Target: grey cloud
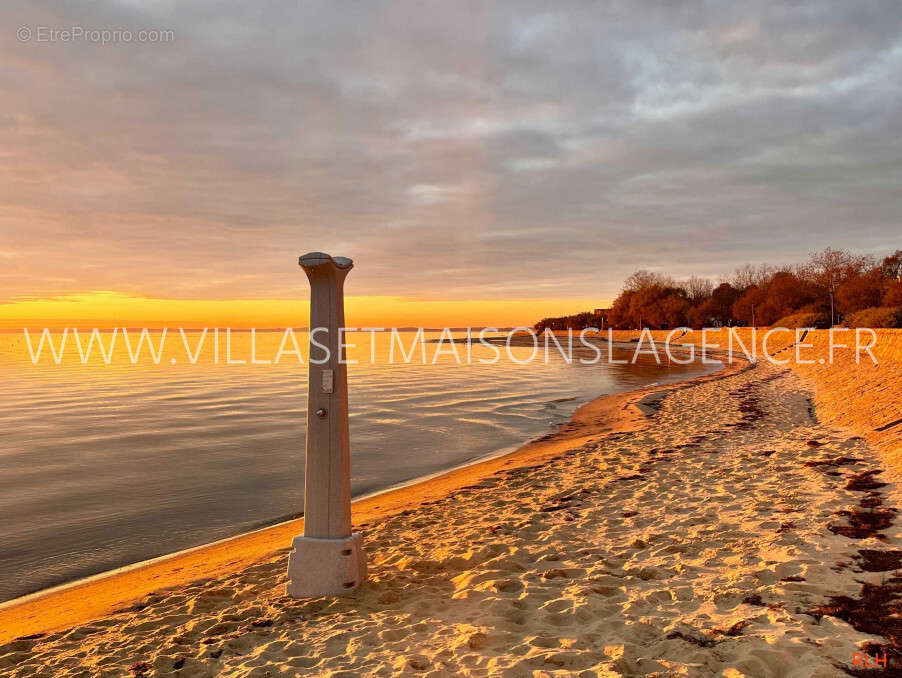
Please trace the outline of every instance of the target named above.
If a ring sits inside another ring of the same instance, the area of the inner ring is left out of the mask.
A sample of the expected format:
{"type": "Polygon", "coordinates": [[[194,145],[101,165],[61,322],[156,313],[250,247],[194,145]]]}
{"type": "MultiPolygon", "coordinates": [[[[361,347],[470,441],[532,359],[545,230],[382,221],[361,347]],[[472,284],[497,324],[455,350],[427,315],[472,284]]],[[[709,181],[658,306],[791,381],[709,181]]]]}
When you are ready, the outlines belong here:
{"type": "Polygon", "coordinates": [[[3,12],[0,139],[0,220],[4,298],[104,289],[177,297],[294,297],[301,287],[293,262],[298,250],[333,250],[359,260],[350,291],[360,294],[409,294],[453,298],[614,295],[624,275],[639,267],[717,276],[746,261],[787,262],[825,245],[877,252],[898,247],[902,145],[902,10],[897,3],[836,2],[811,3],[613,2],[602,6],[580,3],[413,3],[33,3],[3,12]],[[173,43],[113,44],[18,42],[14,30],[20,26],[172,29],[173,43]],[[486,292],[487,281],[500,281],[502,292],[486,292]]]}

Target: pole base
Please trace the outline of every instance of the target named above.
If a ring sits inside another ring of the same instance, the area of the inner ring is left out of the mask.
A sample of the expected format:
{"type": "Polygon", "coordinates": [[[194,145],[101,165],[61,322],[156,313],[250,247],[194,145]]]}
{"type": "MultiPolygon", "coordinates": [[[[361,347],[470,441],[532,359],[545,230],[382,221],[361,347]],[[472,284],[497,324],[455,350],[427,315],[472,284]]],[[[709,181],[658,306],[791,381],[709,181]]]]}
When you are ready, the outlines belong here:
{"type": "Polygon", "coordinates": [[[367,572],[366,558],[361,535],[356,533],[346,538],[336,539],[326,539],[297,536],[292,540],[292,550],[289,554],[287,595],[298,598],[309,598],[327,596],[344,596],[351,595],[365,581],[367,572]]]}

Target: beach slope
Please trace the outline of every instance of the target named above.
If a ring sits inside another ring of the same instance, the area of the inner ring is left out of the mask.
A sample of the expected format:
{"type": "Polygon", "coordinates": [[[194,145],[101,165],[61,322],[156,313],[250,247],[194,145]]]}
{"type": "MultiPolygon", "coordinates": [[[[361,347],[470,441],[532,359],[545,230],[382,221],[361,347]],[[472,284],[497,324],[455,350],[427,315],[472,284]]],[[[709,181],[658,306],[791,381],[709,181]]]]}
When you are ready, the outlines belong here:
{"type": "Polygon", "coordinates": [[[880,482],[881,457],[866,440],[847,430],[817,423],[810,384],[789,369],[760,362],[756,367],[671,389],[627,429],[572,436],[542,460],[474,471],[470,482],[441,486],[407,507],[359,521],[370,556],[370,580],[353,599],[294,600],[284,596],[286,554],[279,552],[244,569],[149,594],[131,608],[64,630],[9,642],[0,649],[0,669],[12,675],[315,675],[534,676],[538,675],[835,676],[854,670],[855,653],[886,645],[894,572],[902,563],[892,498],[894,487],[880,482]]]}

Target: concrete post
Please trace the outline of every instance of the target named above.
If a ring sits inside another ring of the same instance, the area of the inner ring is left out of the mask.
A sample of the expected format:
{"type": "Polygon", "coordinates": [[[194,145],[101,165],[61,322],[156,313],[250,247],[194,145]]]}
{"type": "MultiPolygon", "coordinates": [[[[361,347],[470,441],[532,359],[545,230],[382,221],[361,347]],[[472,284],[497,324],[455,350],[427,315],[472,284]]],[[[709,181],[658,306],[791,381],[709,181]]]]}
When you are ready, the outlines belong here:
{"type": "Polygon", "coordinates": [[[310,315],[310,350],[308,364],[308,400],[304,511],[304,534],[294,538],[289,558],[287,594],[294,597],[314,597],[330,595],[349,595],[366,579],[366,562],[360,534],[351,534],[350,507],[350,478],[347,386],[347,372],[339,329],[344,327],[343,283],[346,276],[353,266],[352,260],[315,252],[300,256],[299,263],[307,275],[311,286],[310,315]]]}

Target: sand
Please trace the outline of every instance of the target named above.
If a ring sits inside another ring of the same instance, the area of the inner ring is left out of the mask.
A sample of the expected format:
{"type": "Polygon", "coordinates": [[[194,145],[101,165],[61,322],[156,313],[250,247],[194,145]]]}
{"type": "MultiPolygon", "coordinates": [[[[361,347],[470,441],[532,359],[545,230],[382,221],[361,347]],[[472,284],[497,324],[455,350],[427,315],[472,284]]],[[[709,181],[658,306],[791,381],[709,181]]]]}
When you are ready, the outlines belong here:
{"type": "MultiPolygon", "coordinates": [[[[875,339],[870,352],[876,363],[866,353],[856,350],[855,330],[836,328],[834,332],[832,361],[830,357],[830,333],[827,329],[808,332],[796,355],[794,335],[776,331],[768,342],[768,350],[779,360],[790,359],[786,366],[806,378],[813,391],[819,417],[827,423],[853,431],[864,437],[881,452],[888,466],[896,473],[902,473],[902,329],[874,329],[875,339]]],[[[735,328],[728,330],[708,331],[704,343],[726,347],[729,341],[728,332],[732,332],[750,351],[754,345],[759,357],[764,355],[763,344],[768,328],[759,328],[754,334],[750,328],[735,328]]],[[[675,339],[676,343],[687,343],[699,346],[703,340],[700,332],[696,331],[675,339]]],[[[614,341],[628,342],[639,337],[638,331],[614,331],[614,341]]],[[[665,331],[652,331],[651,335],[656,343],[663,344],[669,333],[665,331]]],[[[867,345],[872,340],[863,334],[860,343],[867,345]]]]}
{"type": "MultiPolygon", "coordinates": [[[[186,551],[0,604],[0,644],[21,636],[64,629],[129,606],[146,594],[210,576],[213,572],[221,575],[238,571],[283,548],[294,536],[303,532],[303,519],[290,521],[186,551]]],[[[660,391],[656,386],[603,397],[579,407],[569,422],[554,434],[526,444],[511,454],[456,469],[413,485],[398,488],[356,501],[352,504],[352,515],[355,525],[377,521],[427,501],[441,498],[503,470],[542,463],[601,435],[645,427],[649,423],[643,412],[642,399],[660,391]]],[[[715,374],[701,377],[702,381],[744,369],[745,361],[736,361],[715,374]]],[[[672,390],[689,384],[684,383],[667,385],[672,390]]]]}
{"type": "MultiPolygon", "coordinates": [[[[131,608],[62,630],[0,646],[0,671],[7,675],[119,676],[126,675],[239,676],[837,676],[852,668],[853,655],[895,628],[884,593],[897,586],[891,572],[902,565],[899,530],[894,521],[895,483],[881,484],[881,453],[853,431],[816,421],[812,383],[788,368],[762,364],[667,390],[667,397],[647,399],[649,415],[638,413],[635,393],[582,409],[571,428],[544,449],[470,468],[461,476],[407,489],[355,510],[355,523],[365,533],[371,580],[351,599],[292,600],[284,596],[286,557],[284,550],[244,568],[155,592],[131,608]],[[628,420],[621,431],[609,421],[618,413],[628,420]]],[[[205,551],[185,555],[196,563],[205,551]]],[[[53,595],[42,603],[51,615],[53,595]]]]}

